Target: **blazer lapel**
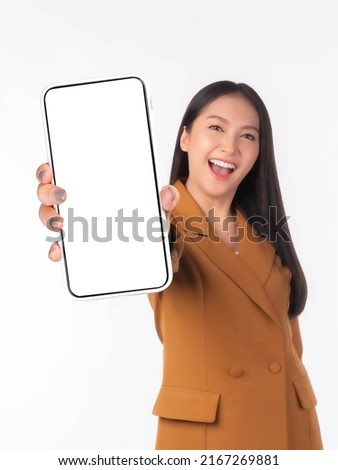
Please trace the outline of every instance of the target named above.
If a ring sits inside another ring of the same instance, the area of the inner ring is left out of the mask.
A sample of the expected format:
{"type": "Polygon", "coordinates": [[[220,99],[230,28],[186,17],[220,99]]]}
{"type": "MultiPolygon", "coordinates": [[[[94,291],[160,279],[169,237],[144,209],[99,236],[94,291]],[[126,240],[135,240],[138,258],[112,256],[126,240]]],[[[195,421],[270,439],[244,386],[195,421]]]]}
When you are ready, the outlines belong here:
{"type": "Polygon", "coordinates": [[[174,209],[171,215],[171,222],[176,226],[178,231],[184,234],[187,241],[196,243],[196,247],[201,250],[221,270],[229,277],[265,312],[274,320],[278,321],[276,315],[264,288],[265,283],[271,270],[275,255],[275,251],[268,241],[254,236],[252,229],[240,211],[236,210],[239,239],[239,255],[235,254],[227,244],[216,236],[201,209],[180,180],[174,184],[179,191],[181,197],[179,202],[174,209]]]}

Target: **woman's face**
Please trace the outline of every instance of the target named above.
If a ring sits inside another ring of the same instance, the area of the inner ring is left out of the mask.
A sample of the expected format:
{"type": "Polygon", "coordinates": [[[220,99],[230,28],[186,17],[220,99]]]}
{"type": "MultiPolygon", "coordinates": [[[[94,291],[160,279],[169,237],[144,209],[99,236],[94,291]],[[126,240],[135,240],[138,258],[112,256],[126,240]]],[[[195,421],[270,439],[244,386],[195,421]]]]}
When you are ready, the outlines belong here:
{"type": "Polygon", "coordinates": [[[188,190],[198,202],[201,198],[226,199],[231,202],[239,185],[254,165],[259,153],[259,115],[251,103],[246,98],[239,94],[221,96],[205,107],[195,120],[190,129],[183,131],[180,142],[182,150],[188,153],[189,174],[186,184],[188,190]]]}

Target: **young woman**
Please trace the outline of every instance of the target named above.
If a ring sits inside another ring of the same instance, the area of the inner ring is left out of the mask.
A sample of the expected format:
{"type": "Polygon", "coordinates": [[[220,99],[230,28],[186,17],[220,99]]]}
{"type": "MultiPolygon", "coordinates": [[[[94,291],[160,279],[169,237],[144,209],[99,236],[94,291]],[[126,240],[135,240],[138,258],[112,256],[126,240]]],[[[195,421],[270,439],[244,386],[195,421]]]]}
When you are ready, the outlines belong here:
{"type": "MultiPolygon", "coordinates": [[[[170,213],[172,257],[174,276],[172,284],[163,292],[148,295],[155,314],[156,327],[164,349],[163,383],[153,410],[159,419],[156,449],[322,449],[322,442],[315,408],[316,400],[309,378],[301,360],[302,348],[298,317],[304,308],[307,294],[305,278],[294,249],[287,224],[275,165],[271,125],[265,105],[255,91],[247,85],[221,81],[207,86],[197,93],[188,106],[178,133],[169,186],[161,194],[163,207],[170,213]]],[[[63,225],[50,204],[62,202],[66,196],[62,189],[51,185],[51,171],[45,163],[38,170],[39,187],[38,192],[41,202],[40,217],[47,226],[58,229],[63,225]]],[[[59,248],[55,243],[50,250],[50,259],[57,260],[62,256],[59,248]]]]}

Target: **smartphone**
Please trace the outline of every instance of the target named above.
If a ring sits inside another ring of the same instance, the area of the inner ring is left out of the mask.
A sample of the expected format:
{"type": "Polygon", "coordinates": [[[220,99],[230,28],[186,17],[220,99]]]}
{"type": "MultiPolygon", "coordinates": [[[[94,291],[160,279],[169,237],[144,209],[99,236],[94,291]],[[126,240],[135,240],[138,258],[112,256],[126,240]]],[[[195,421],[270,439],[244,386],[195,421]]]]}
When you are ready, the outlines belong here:
{"type": "Polygon", "coordinates": [[[158,171],[155,155],[151,106],[144,79],[136,76],[129,76],[100,80],[62,84],[48,87],[42,94],[43,111],[49,158],[54,177],[54,183],[67,191],[67,200],[55,208],[64,219],[64,227],[60,235],[66,284],[71,295],[78,299],[88,299],[155,292],[165,289],[172,280],[171,260],[165,216],[160,204],[158,171]]]}

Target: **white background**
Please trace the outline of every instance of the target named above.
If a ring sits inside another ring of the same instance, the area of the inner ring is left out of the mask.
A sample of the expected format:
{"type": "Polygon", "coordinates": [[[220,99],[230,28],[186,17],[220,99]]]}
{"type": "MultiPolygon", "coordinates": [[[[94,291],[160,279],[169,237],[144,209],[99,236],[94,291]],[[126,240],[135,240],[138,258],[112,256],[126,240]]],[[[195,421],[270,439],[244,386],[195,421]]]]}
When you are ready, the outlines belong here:
{"type": "MultiPolygon", "coordinates": [[[[68,297],[64,288],[60,265],[48,261],[47,231],[36,217],[39,203],[35,195],[35,170],[46,158],[40,101],[42,88],[56,82],[119,76],[130,73],[140,74],[147,79],[152,92],[162,184],[167,182],[176,132],[183,112],[192,95],[205,84],[222,79],[246,82],[258,91],[269,109],[273,125],[279,175],[294,240],[308,280],[309,298],[301,323],[305,351],[304,360],[316,391],[324,444],[327,449],[338,449],[336,426],[338,421],[337,398],[338,393],[336,359],[338,355],[336,285],[337,281],[336,216],[337,186],[338,19],[336,1],[215,0],[211,1],[99,0],[0,0],[0,159],[1,222],[0,375],[0,446],[4,449],[153,449],[157,420],[150,413],[161,381],[161,347],[154,330],[152,312],[145,296],[77,303],[68,297]]],[[[131,138],[128,146],[138,146],[131,138]]]]}

